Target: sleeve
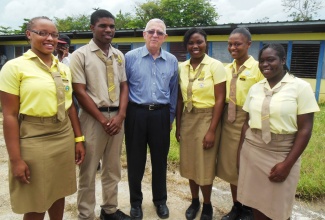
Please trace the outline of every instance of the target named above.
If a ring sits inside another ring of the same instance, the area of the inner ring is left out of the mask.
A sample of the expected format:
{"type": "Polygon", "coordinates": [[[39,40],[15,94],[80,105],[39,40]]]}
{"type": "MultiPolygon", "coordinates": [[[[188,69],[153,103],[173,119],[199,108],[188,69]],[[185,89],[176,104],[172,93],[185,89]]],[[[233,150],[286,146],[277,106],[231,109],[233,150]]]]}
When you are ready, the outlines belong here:
{"type": "Polygon", "coordinates": [[[176,108],[178,93],[178,62],[176,58],[175,57],[174,64],[174,72],[172,77],[170,81],[170,117],[170,123],[172,123],[175,117],[176,112],[176,108]]]}
{"type": "Polygon", "coordinates": [[[246,99],[242,108],[245,112],[249,112],[249,107],[251,99],[251,94],[254,86],[252,86],[249,90],[248,94],[247,95],[246,99]]]}
{"type": "Polygon", "coordinates": [[[86,84],[86,79],[84,65],[85,67],[85,57],[83,53],[80,53],[78,50],[73,53],[72,53],[70,61],[70,68],[72,76],[72,83],[77,83],[86,84]]]}
{"type": "Polygon", "coordinates": [[[317,112],[320,111],[319,107],[315,98],[314,93],[309,83],[305,83],[305,85],[299,85],[298,88],[298,94],[297,101],[298,109],[297,113],[298,115],[305,114],[313,112],[317,112]]]}
{"type": "Polygon", "coordinates": [[[3,67],[1,70],[0,75],[0,90],[4,92],[19,96],[20,92],[20,87],[21,77],[18,70],[17,65],[13,65],[12,62],[7,62],[3,67]]]}
{"type": "Polygon", "coordinates": [[[211,68],[213,79],[215,85],[226,81],[226,70],[222,63],[218,61],[216,61],[211,64],[211,68]]]}

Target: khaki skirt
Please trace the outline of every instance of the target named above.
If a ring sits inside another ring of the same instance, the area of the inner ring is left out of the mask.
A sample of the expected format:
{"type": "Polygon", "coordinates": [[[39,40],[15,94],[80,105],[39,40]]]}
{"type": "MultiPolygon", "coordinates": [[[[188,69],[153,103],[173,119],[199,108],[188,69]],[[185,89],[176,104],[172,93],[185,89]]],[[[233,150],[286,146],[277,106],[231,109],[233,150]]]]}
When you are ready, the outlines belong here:
{"type": "Polygon", "coordinates": [[[21,156],[28,166],[30,171],[30,184],[25,184],[21,183],[13,177],[9,162],[9,183],[11,204],[13,212],[20,214],[31,212],[36,212],[41,213],[47,211],[56,200],[72,194],[76,191],[75,153],[74,135],[68,115],[62,123],[53,119],[55,117],[43,118],[25,116],[20,118],[20,144],[21,156]]]}
{"type": "Polygon", "coordinates": [[[300,168],[300,157],[292,168],[289,175],[284,182],[272,182],[268,179],[271,169],[278,163],[283,162],[291,150],[296,136],[292,134],[290,135],[272,134],[272,139],[269,144],[265,144],[262,139],[260,130],[252,129],[248,129],[246,135],[240,155],[240,169],[237,196],[238,201],[246,205],[258,210],[270,218],[276,220],[283,220],[288,219],[291,215],[297,186],[299,178],[300,168]]]}
{"type": "Polygon", "coordinates": [[[237,152],[241,134],[241,130],[246,118],[247,113],[243,110],[241,106],[236,106],[236,119],[232,124],[228,120],[228,105],[226,105],[223,114],[222,125],[221,138],[218,151],[218,156],[216,166],[216,176],[230,183],[230,184],[237,185],[238,181],[237,160],[237,152]]]}
{"type": "Polygon", "coordinates": [[[190,112],[184,111],[182,115],[181,121],[180,140],[180,173],[182,177],[193,180],[197,184],[203,186],[212,184],[215,177],[215,164],[217,153],[217,146],[219,141],[221,128],[220,122],[217,127],[214,146],[212,148],[205,150],[203,148],[203,139],[207,132],[211,122],[212,118],[212,114],[213,108],[207,109],[194,109],[190,112]]]}

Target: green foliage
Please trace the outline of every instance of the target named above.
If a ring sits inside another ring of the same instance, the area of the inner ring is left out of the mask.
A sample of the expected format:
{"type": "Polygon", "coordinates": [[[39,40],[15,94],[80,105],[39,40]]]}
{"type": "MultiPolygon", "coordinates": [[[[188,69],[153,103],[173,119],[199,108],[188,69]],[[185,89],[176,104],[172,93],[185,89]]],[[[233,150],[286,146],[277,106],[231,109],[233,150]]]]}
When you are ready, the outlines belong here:
{"type": "Polygon", "coordinates": [[[314,124],[313,129],[312,136],[309,143],[302,156],[301,173],[300,179],[298,185],[297,191],[297,195],[306,199],[325,198],[325,172],[325,159],[324,155],[325,149],[325,135],[324,131],[325,117],[325,104],[320,105],[321,111],[315,114],[314,119],[314,124]]]}
{"type": "Polygon", "coordinates": [[[54,22],[57,26],[58,30],[61,32],[65,31],[82,30],[89,30],[90,24],[90,16],[79,14],[80,15],[69,16],[67,17],[62,19],[57,17],[54,17],[54,22]]]}
{"type": "Polygon", "coordinates": [[[143,23],[141,20],[130,13],[124,13],[123,15],[120,9],[119,14],[118,13],[115,17],[115,21],[116,29],[128,29],[137,28],[141,28],[143,27],[143,23]]]}
{"type": "Polygon", "coordinates": [[[313,19],[313,16],[317,16],[317,11],[322,8],[324,7],[321,0],[282,0],[282,7],[283,5],[285,7],[284,11],[286,12],[290,12],[293,10],[297,10],[295,11],[288,15],[294,20],[292,21],[308,21],[313,19]]]}
{"type": "Polygon", "coordinates": [[[195,0],[191,1],[185,0],[148,0],[146,3],[140,4],[136,8],[136,16],[140,18],[145,24],[152,18],[159,18],[163,20],[167,26],[173,27],[196,26],[200,26],[215,25],[217,20],[219,16],[214,7],[209,0],[195,0]]]}

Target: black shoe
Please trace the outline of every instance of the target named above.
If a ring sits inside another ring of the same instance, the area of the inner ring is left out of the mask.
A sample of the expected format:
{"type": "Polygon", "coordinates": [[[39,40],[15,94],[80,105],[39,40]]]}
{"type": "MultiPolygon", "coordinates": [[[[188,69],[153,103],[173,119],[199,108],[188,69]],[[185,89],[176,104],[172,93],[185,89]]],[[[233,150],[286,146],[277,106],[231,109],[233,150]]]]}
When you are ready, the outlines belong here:
{"type": "Polygon", "coordinates": [[[200,208],[200,204],[197,205],[197,206],[192,203],[186,211],[185,214],[187,220],[194,220],[200,208]]]}
{"type": "Polygon", "coordinates": [[[243,208],[242,209],[240,215],[235,219],[238,220],[254,220],[253,211],[251,209],[243,208]]]}
{"type": "Polygon", "coordinates": [[[102,208],[101,210],[100,219],[103,220],[131,220],[131,217],[123,213],[122,211],[118,210],[114,213],[110,214],[105,213],[105,212],[102,208]]]}
{"type": "Polygon", "coordinates": [[[143,218],[143,214],[142,210],[141,205],[140,206],[132,207],[131,206],[130,214],[131,218],[135,220],[141,220],[143,218]]]}
{"type": "Polygon", "coordinates": [[[156,212],[158,216],[162,219],[170,218],[169,217],[169,210],[166,204],[161,204],[163,205],[157,205],[156,208],[156,212]]]}
{"type": "Polygon", "coordinates": [[[213,213],[209,214],[202,213],[200,219],[201,220],[212,220],[213,213]]]}
{"type": "Polygon", "coordinates": [[[232,208],[230,212],[221,218],[221,220],[235,220],[239,217],[241,213],[241,209],[236,206],[232,206],[232,208]]]}

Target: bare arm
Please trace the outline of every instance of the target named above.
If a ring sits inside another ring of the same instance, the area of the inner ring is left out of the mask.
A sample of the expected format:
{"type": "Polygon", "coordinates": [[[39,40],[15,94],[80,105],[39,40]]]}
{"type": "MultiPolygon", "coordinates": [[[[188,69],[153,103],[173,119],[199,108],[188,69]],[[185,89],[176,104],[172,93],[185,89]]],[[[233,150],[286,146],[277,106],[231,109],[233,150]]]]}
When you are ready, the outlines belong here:
{"type": "Polygon", "coordinates": [[[181,119],[184,106],[183,99],[181,91],[180,86],[178,86],[178,95],[176,109],[176,129],[175,133],[176,139],[179,143],[180,140],[180,135],[181,119]]]}
{"type": "Polygon", "coordinates": [[[208,130],[203,140],[203,147],[204,149],[208,149],[214,146],[215,136],[216,131],[218,124],[220,121],[224,106],[224,102],[226,94],[226,82],[224,82],[214,85],[215,104],[213,108],[213,113],[211,122],[208,130]]]}
{"type": "Polygon", "coordinates": [[[107,125],[109,121],[98,109],[96,105],[90,96],[87,94],[86,89],[86,85],[84,84],[76,83],[72,83],[74,92],[79,104],[83,107],[81,108],[86,111],[91,115],[98,121],[102,124],[103,127],[106,132],[108,131],[108,127],[107,125]]]}
{"type": "Polygon", "coordinates": [[[285,180],[289,174],[291,169],[295,163],[301,155],[305,149],[310,139],[312,131],[313,125],[313,119],[314,113],[309,113],[307,114],[297,115],[297,120],[298,130],[291,150],[284,161],[277,164],[271,169],[269,177],[269,180],[273,182],[280,182],[285,181],[285,180]]]}
{"type": "MultiPolygon", "coordinates": [[[[71,106],[69,109],[69,116],[74,133],[75,137],[79,137],[82,136],[81,128],[80,127],[80,123],[78,118],[76,109],[74,104],[73,102],[71,106]]],[[[79,165],[83,162],[85,154],[85,149],[83,143],[84,142],[77,142],[75,148],[75,162],[78,166],[79,165]]]]}
{"type": "Polygon", "coordinates": [[[20,144],[20,135],[18,117],[20,105],[19,100],[19,96],[14,95],[4,92],[0,91],[1,101],[2,105],[3,119],[3,124],[4,136],[6,144],[10,162],[12,172],[15,178],[19,181],[23,183],[29,183],[30,173],[28,166],[25,162],[21,157],[20,144]]]}

